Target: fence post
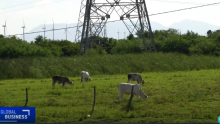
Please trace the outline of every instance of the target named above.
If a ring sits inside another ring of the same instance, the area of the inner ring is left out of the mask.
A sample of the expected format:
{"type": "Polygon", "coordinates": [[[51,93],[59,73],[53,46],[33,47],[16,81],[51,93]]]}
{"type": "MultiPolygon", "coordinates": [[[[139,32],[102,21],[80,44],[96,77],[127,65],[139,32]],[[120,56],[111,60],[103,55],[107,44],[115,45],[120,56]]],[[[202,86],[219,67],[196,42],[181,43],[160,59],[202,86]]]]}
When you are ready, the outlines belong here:
{"type": "Polygon", "coordinates": [[[28,98],[28,89],[26,87],[26,100],[24,108],[25,107],[27,106],[28,98]]]}
{"type": "Polygon", "coordinates": [[[90,115],[93,113],[95,104],[96,96],[96,86],[94,86],[94,98],[92,110],[91,109],[90,115]]]}
{"type": "Polygon", "coordinates": [[[129,112],[131,104],[131,101],[133,97],[133,93],[134,85],[132,87],[131,94],[128,105],[127,110],[127,112],[129,112]]]}

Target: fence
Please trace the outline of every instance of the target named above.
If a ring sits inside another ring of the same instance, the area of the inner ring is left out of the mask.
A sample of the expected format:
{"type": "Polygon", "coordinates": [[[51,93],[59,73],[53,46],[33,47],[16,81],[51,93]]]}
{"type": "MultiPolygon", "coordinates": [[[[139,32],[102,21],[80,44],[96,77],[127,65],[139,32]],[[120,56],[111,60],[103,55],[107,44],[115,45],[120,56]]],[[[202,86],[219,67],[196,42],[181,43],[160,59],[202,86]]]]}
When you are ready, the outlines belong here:
{"type": "MultiPolygon", "coordinates": [[[[64,102],[67,100],[71,100],[68,97],[68,96],[63,95],[59,96],[59,94],[55,94],[56,93],[60,93],[55,91],[64,91],[65,94],[67,90],[63,89],[53,90],[49,90],[54,93],[54,94],[50,95],[46,95],[42,96],[38,95],[41,93],[38,94],[38,89],[31,89],[30,87],[26,87],[25,90],[23,88],[21,93],[17,92],[16,95],[22,98],[25,98],[24,105],[24,107],[32,106],[34,107],[33,105],[41,100],[42,99],[43,101],[45,97],[46,98],[51,102],[57,102],[52,100],[56,100],[59,101],[59,98],[63,98],[65,99],[64,102]],[[27,105],[30,103],[31,101],[31,105],[27,105]],[[24,97],[25,95],[26,97],[26,98],[24,97]],[[30,97],[31,99],[28,98],[30,97]],[[30,91],[32,92],[29,92],[30,91]]],[[[86,113],[89,114],[88,117],[93,114],[95,110],[96,100],[96,86],[93,86],[93,103],[91,107],[92,107],[90,112],[88,113],[87,112],[88,109],[85,111],[87,111],[86,113]]],[[[131,104],[132,99],[134,94],[133,95],[134,86],[132,86],[130,99],[129,100],[127,108],[127,112],[129,112],[131,104]]],[[[74,102],[71,103],[76,103],[75,104],[75,105],[80,106],[82,106],[82,104],[84,100],[80,99],[77,100],[79,101],[78,104],[76,98],[74,102]]],[[[16,101],[13,101],[14,103],[17,107],[22,106],[21,101],[20,102],[16,101]]],[[[91,105],[92,100],[90,99],[87,100],[87,101],[89,104],[90,105],[86,104],[87,108],[88,107],[91,105]]],[[[56,104],[46,104],[45,107],[50,106],[58,105],[56,104]]],[[[68,95],[70,96],[77,90],[71,91],[73,90],[68,90],[72,92],[72,93],[68,95]]],[[[83,91],[84,90],[80,89],[82,92],[78,92],[78,96],[80,94],[83,94],[83,91]]],[[[10,90],[4,90],[8,92],[13,92],[14,89],[10,90]]],[[[90,91],[90,96],[86,98],[91,98],[92,96],[91,92],[90,91]]],[[[42,103],[37,104],[39,105],[40,104],[40,106],[44,104],[44,102],[42,103]]],[[[0,104],[2,100],[0,98],[0,104]]],[[[68,102],[68,104],[72,104],[70,103],[72,102],[68,102]]],[[[78,114],[80,115],[80,111],[78,114]]],[[[89,91],[84,92],[85,93],[89,91]]],[[[10,105],[14,106],[13,105],[13,104],[10,105]]],[[[87,95],[86,93],[85,95],[87,95]]],[[[8,100],[10,100],[9,98],[8,100]]],[[[1,103],[0,105],[1,107],[1,103]]],[[[84,111],[83,109],[82,111],[84,111]]],[[[23,103],[23,100],[22,101],[23,103]]]]}
{"type": "MultiPolygon", "coordinates": [[[[96,86],[94,86],[94,98],[91,112],[90,113],[91,116],[94,111],[95,104],[96,100],[96,86]]],[[[28,88],[25,88],[25,93],[26,91],[25,95],[26,95],[25,103],[24,107],[27,107],[28,105],[28,95],[29,97],[28,92],[28,88]]],[[[11,90],[10,92],[12,92],[11,90]]],[[[48,96],[49,96],[49,95],[48,94],[48,96]]],[[[22,97],[22,96],[21,95],[21,97],[22,97]]],[[[1,101],[0,100],[0,102],[1,102],[1,101]]],[[[19,106],[19,105],[18,104],[18,106],[19,106]]]]}

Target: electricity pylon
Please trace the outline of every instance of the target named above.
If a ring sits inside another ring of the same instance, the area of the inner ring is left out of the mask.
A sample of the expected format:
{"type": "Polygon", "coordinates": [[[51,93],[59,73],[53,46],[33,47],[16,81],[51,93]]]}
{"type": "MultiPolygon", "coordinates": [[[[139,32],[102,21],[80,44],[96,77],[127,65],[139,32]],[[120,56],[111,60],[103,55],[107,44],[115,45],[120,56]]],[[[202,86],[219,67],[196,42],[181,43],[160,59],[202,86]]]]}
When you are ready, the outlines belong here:
{"type": "Polygon", "coordinates": [[[130,34],[136,35],[138,31],[143,41],[144,51],[147,52],[147,47],[151,51],[157,52],[154,41],[152,31],[148,14],[146,5],[145,0],[82,0],[81,3],[80,11],[78,21],[78,23],[76,31],[75,42],[80,42],[80,50],[79,55],[81,55],[81,51],[83,47],[84,51],[84,55],[85,54],[87,49],[91,49],[88,47],[92,44],[93,40],[90,38],[93,36],[99,36],[103,28],[114,13],[117,14],[118,18],[114,20],[118,20],[120,19],[124,23],[130,34]],[[149,44],[147,44],[145,35],[145,31],[149,32],[149,40],[150,40],[149,44]]]}

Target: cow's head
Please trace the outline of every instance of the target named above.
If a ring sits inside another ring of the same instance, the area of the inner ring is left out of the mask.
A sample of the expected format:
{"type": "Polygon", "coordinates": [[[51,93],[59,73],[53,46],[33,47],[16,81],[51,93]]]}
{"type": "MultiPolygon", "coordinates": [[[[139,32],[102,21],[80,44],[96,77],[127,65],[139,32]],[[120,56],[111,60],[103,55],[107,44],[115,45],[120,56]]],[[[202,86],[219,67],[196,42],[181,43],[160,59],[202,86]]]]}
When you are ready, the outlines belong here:
{"type": "Polygon", "coordinates": [[[147,100],[148,96],[145,94],[144,93],[143,99],[147,100]]]}
{"type": "Polygon", "coordinates": [[[86,80],[90,82],[91,81],[93,80],[89,77],[89,78],[86,80]]]}
{"type": "Polygon", "coordinates": [[[68,80],[67,84],[71,85],[75,84],[73,82],[69,81],[68,80]]]}
{"type": "Polygon", "coordinates": [[[142,80],[142,84],[147,83],[145,80],[142,80]]]}

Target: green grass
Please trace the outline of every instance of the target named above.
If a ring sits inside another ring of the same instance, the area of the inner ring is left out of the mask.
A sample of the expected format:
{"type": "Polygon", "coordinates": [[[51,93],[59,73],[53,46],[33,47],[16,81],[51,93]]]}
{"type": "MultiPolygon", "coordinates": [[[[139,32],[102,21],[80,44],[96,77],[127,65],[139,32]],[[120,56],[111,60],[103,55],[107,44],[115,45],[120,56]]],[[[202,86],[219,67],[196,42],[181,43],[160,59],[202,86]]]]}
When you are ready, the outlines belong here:
{"type": "Polygon", "coordinates": [[[220,75],[219,77],[220,70],[200,70],[198,71],[182,71],[165,73],[167,72],[159,73],[155,72],[151,73],[142,73],[142,77],[148,82],[141,86],[144,91],[148,96],[147,101],[141,99],[139,102],[135,96],[132,102],[131,111],[126,114],[126,107],[130,97],[130,95],[124,95],[124,100],[120,102],[118,100],[118,95],[117,84],[123,82],[127,82],[127,75],[91,75],[92,82],[86,82],[83,86],[80,82],[80,77],[69,77],[74,82],[74,86],[66,85],[63,89],[61,85],[56,84],[55,90],[52,87],[52,79],[30,79],[4,80],[0,81],[0,106],[21,107],[25,105],[25,88],[28,88],[29,97],[28,106],[31,107],[36,107],[36,123],[78,123],[82,122],[105,123],[103,122],[111,123],[115,122],[126,123],[217,123],[217,119],[220,114],[220,75]],[[93,100],[93,87],[96,86],[96,103],[94,112],[91,117],[87,117],[92,108],[93,100]]]}

